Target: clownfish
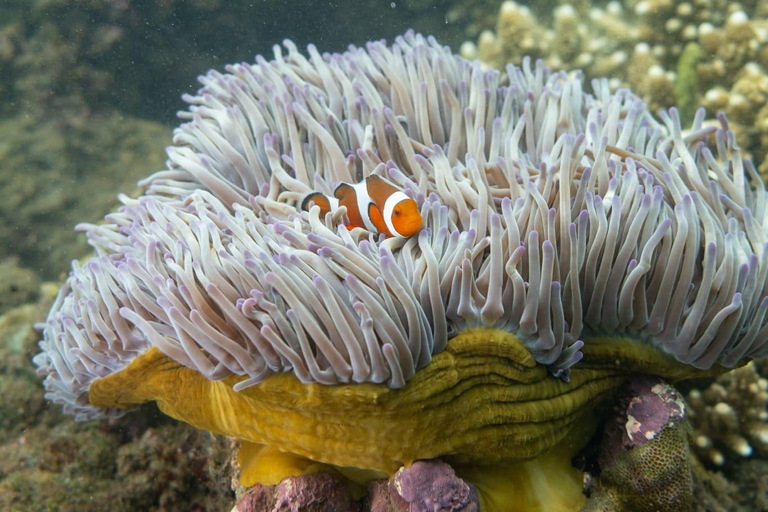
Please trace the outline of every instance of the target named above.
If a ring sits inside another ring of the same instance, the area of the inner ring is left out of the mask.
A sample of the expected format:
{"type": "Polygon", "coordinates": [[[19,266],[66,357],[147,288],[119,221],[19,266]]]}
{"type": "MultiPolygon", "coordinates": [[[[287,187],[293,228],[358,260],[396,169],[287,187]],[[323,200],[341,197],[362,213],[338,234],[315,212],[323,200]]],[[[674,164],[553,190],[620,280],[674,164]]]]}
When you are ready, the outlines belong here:
{"type": "Polygon", "coordinates": [[[346,207],[348,219],[347,227],[351,228],[360,227],[372,232],[378,231],[388,237],[397,237],[408,238],[419,232],[422,226],[422,218],[416,202],[391,183],[377,175],[369,175],[363,182],[352,184],[342,182],[335,188],[333,197],[317,192],[307,195],[301,203],[301,209],[308,211],[312,203],[320,207],[322,216],[335,211],[342,206],[346,207]]]}

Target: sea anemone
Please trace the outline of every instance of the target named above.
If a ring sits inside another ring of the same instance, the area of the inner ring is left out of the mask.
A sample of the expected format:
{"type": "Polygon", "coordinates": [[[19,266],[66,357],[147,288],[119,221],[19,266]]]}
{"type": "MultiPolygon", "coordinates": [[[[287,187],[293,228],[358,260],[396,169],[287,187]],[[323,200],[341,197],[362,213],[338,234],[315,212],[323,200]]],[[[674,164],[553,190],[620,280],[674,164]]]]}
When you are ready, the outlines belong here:
{"type": "Polygon", "coordinates": [[[340,54],[322,55],[310,45],[307,58],[289,41],[274,50],[274,60],[228,66],[225,73],[208,72],[175,133],[166,168],[140,182],[146,192],[137,199],[121,196],[123,206],[99,225],[80,225],[97,254],[74,267],[46,321],[40,354],[35,358],[50,398],[79,419],[106,417],[145,400],[157,400],[163,410],[196,426],[337,465],[390,473],[418,458],[446,457],[468,463],[531,459],[564,440],[600,397],[608,396],[629,371],[656,373],[674,379],[722,369],[768,353],[766,191],[750,160],[744,159],[724,118],[710,125],[699,110],[689,131],[682,131],[677,111],[662,112],[660,123],[629,90],[610,91],[606,81],[594,81],[591,95],[582,89],[581,74],[555,73],[528,60],[502,74],[456,56],[432,39],[408,32],[391,46],[379,41],[340,54]],[[408,239],[387,239],[359,228],[347,230],[342,215],[320,217],[318,207],[302,212],[297,205],[312,190],[329,194],[337,181],[358,182],[373,172],[387,177],[417,201],[425,224],[420,234],[408,239]]]}

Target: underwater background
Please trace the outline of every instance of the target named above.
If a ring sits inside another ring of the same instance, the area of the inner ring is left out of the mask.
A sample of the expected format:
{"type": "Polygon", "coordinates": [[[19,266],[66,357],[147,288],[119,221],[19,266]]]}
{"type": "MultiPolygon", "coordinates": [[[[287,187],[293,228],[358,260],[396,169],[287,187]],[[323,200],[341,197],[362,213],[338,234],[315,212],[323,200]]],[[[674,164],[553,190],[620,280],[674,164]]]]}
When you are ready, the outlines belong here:
{"type": "MultiPolygon", "coordinates": [[[[586,80],[605,76],[615,88],[628,86],[654,110],[677,105],[686,125],[699,105],[706,107],[708,118],[725,111],[741,145],[765,177],[768,173],[768,1],[730,2],[723,0],[627,0],[623,2],[543,1],[531,4],[482,0],[319,1],[103,0],[0,0],[0,279],[0,511],[229,511],[233,502],[234,443],[166,418],[151,405],[118,420],[78,423],[44,399],[42,385],[31,362],[40,336],[33,326],[42,321],[73,259],[86,257],[91,251],[73,227],[79,222],[96,222],[117,206],[117,193],[136,194],[138,180],[162,168],[183,94],[197,91],[196,76],[233,62],[252,62],[258,53],[270,58],[273,46],[289,38],[301,48],[313,43],[321,52],[335,52],[376,39],[390,40],[410,28],[433,36],[462,55],[501,69],[509,62],[519,64],[524,55],[540,58],[553,69],[583,69],[586,80]]],[[[694,507],[697,511],[768,511],[768,363],[754,362],[719,378],[698,381],[683,388],[691,410],[696,461],[694,507]]]]}

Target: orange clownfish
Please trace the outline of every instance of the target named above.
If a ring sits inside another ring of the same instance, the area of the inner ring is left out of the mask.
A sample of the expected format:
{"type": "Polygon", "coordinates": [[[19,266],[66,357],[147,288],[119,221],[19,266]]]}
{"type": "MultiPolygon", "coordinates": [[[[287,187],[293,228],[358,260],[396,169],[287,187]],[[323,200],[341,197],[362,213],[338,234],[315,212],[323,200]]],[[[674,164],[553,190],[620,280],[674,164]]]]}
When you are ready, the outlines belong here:
{"type": "Polygon", "coordinates": [[[346,226],[350,228],[360,227],[372,232],[378,231],[388,237],[397,237],[408,238],[419,232],[422,226],[422,219],[416,202],[391,183],[377,175],[369,175],[364,181],[356,184],[341,183],[334,189],[334,198],[319,192],[314,192],[305,197],[301,204],[302,210],[308,210],[312,202],[321,208],[321,216],[335,211],[341,206],[346,207],[349,222],[346,226]]]}

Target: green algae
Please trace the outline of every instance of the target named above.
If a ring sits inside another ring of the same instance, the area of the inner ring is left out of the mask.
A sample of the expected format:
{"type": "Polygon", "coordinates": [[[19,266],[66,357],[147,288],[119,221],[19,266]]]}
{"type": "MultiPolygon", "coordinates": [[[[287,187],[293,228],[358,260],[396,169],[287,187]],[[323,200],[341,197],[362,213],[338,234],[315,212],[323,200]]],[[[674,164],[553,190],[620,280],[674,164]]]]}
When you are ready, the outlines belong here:
{"type": "Polygon", "coordinates": [[[696,111],[700,104],[700,94],[699,86],[700,80],[698,72],[698,67],[703,57],[703,53],[701,47],[696,43],[691,42],[685,46],[677,61],[677,79],[675,83],[674,91],[676,103],[680,114],[681,122],[683,127],[689,126],[693,119],[696,111]]]}

